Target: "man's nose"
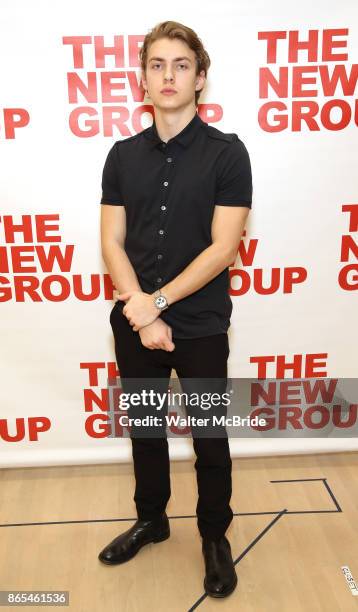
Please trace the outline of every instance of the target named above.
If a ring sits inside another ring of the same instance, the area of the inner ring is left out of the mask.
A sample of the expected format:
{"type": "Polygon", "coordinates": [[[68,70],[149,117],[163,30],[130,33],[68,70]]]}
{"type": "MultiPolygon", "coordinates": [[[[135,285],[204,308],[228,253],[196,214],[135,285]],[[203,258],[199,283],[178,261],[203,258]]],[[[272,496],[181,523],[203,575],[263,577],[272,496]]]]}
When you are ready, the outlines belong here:
{"type": "Polygon", "coordinates": [[[166,69],[164,76],[164,80],[167,81],[173,81],[174,78],[170,69],[166,69]]]}

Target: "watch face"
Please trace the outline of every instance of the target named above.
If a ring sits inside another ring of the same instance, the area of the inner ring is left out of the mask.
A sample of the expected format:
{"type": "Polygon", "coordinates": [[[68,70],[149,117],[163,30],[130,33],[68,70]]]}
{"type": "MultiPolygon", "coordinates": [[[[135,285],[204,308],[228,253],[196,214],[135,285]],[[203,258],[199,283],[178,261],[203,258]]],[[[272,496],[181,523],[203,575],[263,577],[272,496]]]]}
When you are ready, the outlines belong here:
{"type": "Polygon", "coordinates": [[[163,308],[167,305],[166,298],[163,296],[158,296],[155,300],[156,304],[158,308],[163,308]]]}

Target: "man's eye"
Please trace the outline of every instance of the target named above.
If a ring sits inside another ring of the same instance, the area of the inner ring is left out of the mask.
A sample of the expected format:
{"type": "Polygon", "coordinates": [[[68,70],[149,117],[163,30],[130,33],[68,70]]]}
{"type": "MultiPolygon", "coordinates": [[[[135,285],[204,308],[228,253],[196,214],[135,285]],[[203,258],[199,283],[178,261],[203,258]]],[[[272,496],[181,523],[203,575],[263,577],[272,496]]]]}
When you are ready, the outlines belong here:
{"type": "MultiPolygon", "coordinates": [[[[160,67],[162,65],[158,63],[156,64],[152,64],[152,68],[160,67]]],[[[183,68],[186,69],[187,67],[187,65],[185,64],[178,64],[178,66],[183,68]]]]}

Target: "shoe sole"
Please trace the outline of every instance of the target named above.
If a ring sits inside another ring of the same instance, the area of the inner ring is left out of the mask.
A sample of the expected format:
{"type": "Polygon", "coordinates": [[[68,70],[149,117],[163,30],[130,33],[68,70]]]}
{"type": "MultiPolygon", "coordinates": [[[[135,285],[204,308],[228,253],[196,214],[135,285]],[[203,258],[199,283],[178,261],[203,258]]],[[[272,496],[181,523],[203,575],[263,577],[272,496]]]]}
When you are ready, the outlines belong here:
{"type": "Polygon", "coordinates": [[[207,590],[204,579],[204,589],[206,594],[211,597],[218,598],[222,598],[226,597],[232,593],[235,589],[238,583],[238,579],[236,575],[236,578],[234,582],[225,593],[217,593],[207,590]]]}
{"type": "Polygon", "coordinates": [[[135,556],[136,556],[141,549],[148,544],[153,543],[158,543],[164,541],[170,537],[170,532],[171,531],[160,534],[159,534],[141,545],[133,554],[129,556],[122,560],[111,561],[98,557],[101,562],[107,565],[116,565],[124,563],[130,560],[135,556]]]}

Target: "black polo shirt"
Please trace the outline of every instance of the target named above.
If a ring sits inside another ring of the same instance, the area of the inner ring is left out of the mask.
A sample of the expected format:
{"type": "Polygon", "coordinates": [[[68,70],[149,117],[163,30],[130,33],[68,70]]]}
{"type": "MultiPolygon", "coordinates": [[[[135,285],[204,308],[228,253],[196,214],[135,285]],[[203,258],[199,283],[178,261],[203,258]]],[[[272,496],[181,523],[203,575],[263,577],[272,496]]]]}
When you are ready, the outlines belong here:
{"type": "MultiPolygon", "coordinates": [[[[103,170],[101,204],[124,205],[126,212],[126,236],[124,248],[135,271],[142,290],[147,293],[153,293],[181,273],[190,262],[212,243],[211,226],[215,205],[252,207],[252,181],[250,161],[246,147],[236,134],[227,134],[204,122],[197,113],[181,132],[166,143],[160,140],[154,120],[152,126],[135,135],[116,142],[109,151],[103,170]]],[[[172,327],[173,338],[185,339],[212,335],[226,332],[230,325],[232,306],[229,290],[229,272],[228,267],[202,288],[169,306],[160,316],[172,327]]]]}

